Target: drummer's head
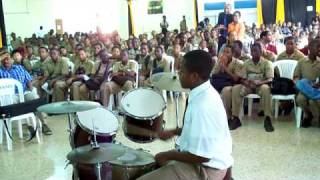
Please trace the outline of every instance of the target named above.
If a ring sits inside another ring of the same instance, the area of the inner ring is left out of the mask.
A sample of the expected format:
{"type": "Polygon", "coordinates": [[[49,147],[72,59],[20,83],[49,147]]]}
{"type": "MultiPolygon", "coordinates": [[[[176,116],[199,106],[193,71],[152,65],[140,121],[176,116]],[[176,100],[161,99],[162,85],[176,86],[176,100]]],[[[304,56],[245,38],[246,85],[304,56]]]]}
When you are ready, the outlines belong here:
{"type": "Polygon", "coordinates": [[[122,50],[120,54],[121,60],[122,63],[125,64],[128,62],[128,51],[126,50],[122,50]]]}
{"type": "Polygon", "coordinates": [[[188,52],[186,55],[185,53],[183,60],[181,64],[181,68],[179,72],[179,76],[182,88],[188,88],[192,89],[198,86],[209,79],[211,71],[213,67],[213,62],[210,56],[210,54],[202,50],[196,50],[188,52]]]}

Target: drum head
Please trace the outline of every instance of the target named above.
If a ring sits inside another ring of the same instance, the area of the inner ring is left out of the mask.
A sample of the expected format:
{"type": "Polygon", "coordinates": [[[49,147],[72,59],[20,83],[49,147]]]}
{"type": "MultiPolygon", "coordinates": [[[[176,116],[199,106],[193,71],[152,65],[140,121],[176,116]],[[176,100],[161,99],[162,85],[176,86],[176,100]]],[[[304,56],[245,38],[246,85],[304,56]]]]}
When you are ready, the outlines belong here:
{"type": "Polygon", "coordinates": [[[125,147],[126,149],[122,156],[120,156],[115,160],[109,161],[109,163],[113,165],[117,165],[123,167],[130,167],[143,166],[151,164],[155,162],[154,158],[152,155],[141,150],[136,150],[126,147],[125,147]]]}
{"type": "Polygon", "coordinates": [[[165,108],[166,108],[166,104],[162,96],[157,92],[151,89],[147,88],[138,88],[140,89],[135,89],[125,94],[121,101],[121,107],[124,112],[125,113],[131,116],[139,118],[154,118],[162,114],[165,108]]]}
{"type": "Polygon", "coordinates": [[[98,135],[111,134],[118,130],[119,123],[118,125],[118,120],[114,114],[106,109],[102,108],[103,107],[98,107],[98,108],[86,111],[78,112],[77,113],[77,119],[78,123],[82,129],[83,128],[86,131],[91,134],[93,134],[93,129],[98,135]]]}

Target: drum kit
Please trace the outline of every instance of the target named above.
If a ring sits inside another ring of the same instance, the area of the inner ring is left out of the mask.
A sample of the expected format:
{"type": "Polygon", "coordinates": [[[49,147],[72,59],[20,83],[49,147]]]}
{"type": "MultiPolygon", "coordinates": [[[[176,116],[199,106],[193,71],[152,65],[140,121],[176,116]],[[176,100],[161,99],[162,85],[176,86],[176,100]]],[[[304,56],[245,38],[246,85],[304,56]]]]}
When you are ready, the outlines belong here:
{"type": "MultiPolygon", "coordinates": [[[[152,155],[142,150],[136,150],[115,142],[116,133],[119,127],[119,122],[117,116],[112,112],[103,107],[99,103],[88,101],[73,101],[69,101],[57,102],[38,107],[37,111],[53,114],[68,114],[68,128],[70,145],[73,150],[66,155],[69,163],[73,165],[74,172],[73,179],[105,179],[124,180],[135,179],[142,175],[151,171],[155,168],[155,161],[152,155]]],[[[188,91],[182,88],[176,75],[171,73],[159,73],[154,75],[150,78],[152,83],[155,88],[138,88],[127,92],[120,101],[120,110],[124,117],[123,126],[123,131],[126,137],[134,142],[141,143],[147,143],[155,140],[159,131],[163,130],[163,113],[167,106],[163,96],[155,89],[179,92],[184,92],[188,91]]],[[[178,95],[175,95],[176,113],[177,126],[179,126],[178,121],[178,95]]]]}

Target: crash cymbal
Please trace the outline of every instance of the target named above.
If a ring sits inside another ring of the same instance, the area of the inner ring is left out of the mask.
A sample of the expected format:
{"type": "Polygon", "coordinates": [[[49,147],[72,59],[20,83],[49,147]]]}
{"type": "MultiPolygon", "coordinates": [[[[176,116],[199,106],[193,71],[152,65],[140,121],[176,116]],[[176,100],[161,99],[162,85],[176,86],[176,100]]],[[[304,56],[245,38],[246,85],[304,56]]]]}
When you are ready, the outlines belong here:
{"type": "Polygon", "coordinates": [[[146,152],[141,149],[140,150],[136,150],[128,147],[127,148],[125,151],[125,153],[118,157],[114,160],[108,161],[109,163],[113,165],[126,166],[142,166],[148,164],[155,163],[154,156],[149,153],[146,152]]]}
{"type": "Polygon", "coordinates": [[[63,114],[79,112],[93,109],[101,106],[99,103],[90,101],[63,101],[61,102],[56,102],[44,105],[37,108],[38,111],[41,112],[53,114],[63,114]]]}
{"type": "Polygon", "coordinates": [[[163,73],[159,73],[153,74],[150,78],[151,84],[157,88],[161,90],[173,91],[180,92],[187,92],[190,90],[182,88],[179,80],[179,76],[177,74],[165,72],[161,72],[163,73]]]}
{"type": "Polygon", "coordinates": [[[125,154],[126,147],[120,145],[109,143],[100,143],[99,146],[101,146],[97,149],[94,149],[89,145],[82,146],[74,149],[70,152],[68,153],[67,158],[71,163],[92,164],[94,164],[115,160],[119,157],[120,157],[124,154],[125,154]]]}

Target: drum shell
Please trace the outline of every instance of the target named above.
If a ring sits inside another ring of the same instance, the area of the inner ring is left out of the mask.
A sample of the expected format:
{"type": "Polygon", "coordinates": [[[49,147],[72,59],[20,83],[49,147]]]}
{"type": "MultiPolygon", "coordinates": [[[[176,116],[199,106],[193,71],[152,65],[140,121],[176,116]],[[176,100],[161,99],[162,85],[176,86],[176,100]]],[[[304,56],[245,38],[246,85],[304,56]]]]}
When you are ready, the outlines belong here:
{"type": "MultiPolygon", "coordinates": [[[[94,136],[85,131],[78,125],[77,125],[74,130],[71,142],[73,142],[73,148],[77,148],[77,147],[85,145],[90,144],[90,139],[94,136]]],[[[84,164],[80,164],[76,163],[78,164],[74,164],[74,168],[77,169],[77,173],[80,180],[97,179],[96,171],[95,169],[95,165],[84,164]]],[[[107,163],[102,163],[100,172],[101,172],[102,179],[109,179],[111,170],[111,166],[107,163]]],[[[114,140],[115,136],[115,133],[114,135],[97,135],[97,141],[100,143],[110,143],[114,140]]]]}
{"type": "Polygon", "coordinates": [[[160,116],[156,117],[153,119],[139,119],[136,117],[128,116],[130,115],[125,115],[124,121],[123,124],[123,130],[126,137],[135,142],[144,143],[150,142],[156,139],[153,134],[154,134],[161,131],[163,126],[163,115],[161,114],[160,116]],[[141,129],[141,128],[147,130],[146,132],[140,132],[142,131],[137,132],[136,128],[141,129]]]}
{"type": "Polygon", "coordinates": [[[155,163],[152,163],[147,165],[141,166],[124,166],[116,165],[112,164],[112,180],[120,180],[124,179],[129,180],[133,180],[155,169],[155,163]]]}

